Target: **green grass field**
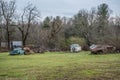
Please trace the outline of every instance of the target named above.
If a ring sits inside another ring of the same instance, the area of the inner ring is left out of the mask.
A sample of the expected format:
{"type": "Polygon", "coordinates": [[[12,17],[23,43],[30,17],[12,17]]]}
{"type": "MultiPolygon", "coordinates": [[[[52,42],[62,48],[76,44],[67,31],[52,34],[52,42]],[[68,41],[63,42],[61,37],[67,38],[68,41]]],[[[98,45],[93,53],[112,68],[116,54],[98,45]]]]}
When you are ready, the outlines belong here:
{"type": "Polygon", "coordinates": [[[47,52],[44,54],[25,55],[23,55],[11,56],[6,53],[0,53],[0,80],[120,80],[120,54],[114,54],[96,55],[91,55],[90,52],[71,53],[57,52],[52,53],[48,52],[47,52]]]}

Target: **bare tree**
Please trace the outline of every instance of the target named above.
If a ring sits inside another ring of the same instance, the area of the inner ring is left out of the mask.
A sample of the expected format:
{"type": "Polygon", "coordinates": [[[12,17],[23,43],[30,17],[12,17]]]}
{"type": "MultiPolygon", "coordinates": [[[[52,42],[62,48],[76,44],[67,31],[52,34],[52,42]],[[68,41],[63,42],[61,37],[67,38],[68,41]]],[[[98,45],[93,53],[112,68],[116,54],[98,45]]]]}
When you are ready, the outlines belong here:
{"type": "Polygon", "coordinates": [[[49,44],[51,45],[48,45],[52,48],[54,48],[58,46],[58,40],[59,42],[60,37],[59,33],[60,33],[63,27],[63,23],[62,18],[61,18],[58,16],[55,17],[57,18],[54,18],[51,22],[50,32],[49,37],[49,44]],[[58,38],[59,36],[59,39],[58,38]]]}
{"type": "Polygon", "coordinates": [[[0,47],[1,47],[2,35],[2,17],[1,8],[0,10],[0,47]]]}
{"type": "Polygon", "coordinates": [[[28,4],[24,9],[22,14],[20,18],[18,28],[21,33],[22,37],[22,42],[24,47],[26,44],[27,36],[28,38],[30,28],[33,22],[37,20],[39,16],[39,13],[36,7],[31,4],[28,4]]]}
{"type": "Polygon", "coordinates": [[[96,32],[97,34],[96,30],[97,30],[96,24],[96,20],[97,16],[96,18],[97,14],[96,15],[97,12],[95,8],[91,8],[91,10],[89,12],[88,17],[89,29],[88,28],[89,32],[88,35],[89,33],[89,38],[90,44],[95,44],[96,42],[95,38],[96,40],[96,32]]]}
{"type": "Polygon", "coordinates": [[[55,18],[51,17],[46,17],[44,21],[43,22],[43,32],[44,32],[48,33],[46,34],[48,37],[49,38],[45,41],[47,42],[49,47],[52,48],[58,47],[59,43],[57,42],[62,38],[60,36],[63,34],[59,35],[61,32],[63,28],[63,18],[59,17],[61,16],[56,16],[55,18]],[[59,36],[59,40],[58,38],[59,36]]]}
{"type": "Polygon", "coordinates": [[[120,44],[119,46],[120,42],[120,16],[117,16],[115,19],[115,23],[112,27],[111,33],[113,29],[115,31],[111,34],[115,34],[113,36],[114,39],[111,41],[113,41],[113,45],[116,46],[117,50],[118,48],[120,52],[120,44]]]}
{"type": "Polygon", "coordinates": [[[8,50],[10,50],[10,34],[11,36],[10,31],[10,26],[13,19],[15,13],[16,7],[15,2],[16,4],[15,0],[12,0],[8,2],[3,0],[0,0],[0,4],[2,13],[4,19],[5,27],[7,34],[8,50]]]}

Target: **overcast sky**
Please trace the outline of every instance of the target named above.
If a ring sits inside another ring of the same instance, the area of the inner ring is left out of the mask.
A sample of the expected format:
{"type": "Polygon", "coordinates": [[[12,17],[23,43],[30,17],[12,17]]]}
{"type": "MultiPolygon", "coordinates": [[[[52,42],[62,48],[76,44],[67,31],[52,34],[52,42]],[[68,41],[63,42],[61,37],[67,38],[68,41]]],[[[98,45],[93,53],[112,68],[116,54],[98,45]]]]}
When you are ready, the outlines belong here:
{"type": "Polygon", "coordinates": [[[62,16],[71,17],[75,14],[81,9],[85,9],[89,10],[93,7],[96,7],[101,4],[104,3],[108,4],[110,9],[112,10],[114,15],[120,15],[120,0],[16,0],[17,4],[17,7],[19,11],[23,9],[23,8],[27,3],[31,3],[36,6],[39,10],[41,14],[41,17],[50,16],[58,16],[56,15],[62,16]]]}

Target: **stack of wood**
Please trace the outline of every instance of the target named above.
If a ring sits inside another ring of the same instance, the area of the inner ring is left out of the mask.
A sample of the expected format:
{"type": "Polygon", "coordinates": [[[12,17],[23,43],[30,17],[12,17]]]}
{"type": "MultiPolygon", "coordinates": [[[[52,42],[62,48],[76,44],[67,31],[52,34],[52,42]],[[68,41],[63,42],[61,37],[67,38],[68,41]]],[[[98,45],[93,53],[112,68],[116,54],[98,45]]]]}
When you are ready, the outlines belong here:
{"type": "Polygon", "coordinates": [[[34,53],[29,47],[25,47],[23,48],[25,52],[25,54],[33,54],[34,53]]]}

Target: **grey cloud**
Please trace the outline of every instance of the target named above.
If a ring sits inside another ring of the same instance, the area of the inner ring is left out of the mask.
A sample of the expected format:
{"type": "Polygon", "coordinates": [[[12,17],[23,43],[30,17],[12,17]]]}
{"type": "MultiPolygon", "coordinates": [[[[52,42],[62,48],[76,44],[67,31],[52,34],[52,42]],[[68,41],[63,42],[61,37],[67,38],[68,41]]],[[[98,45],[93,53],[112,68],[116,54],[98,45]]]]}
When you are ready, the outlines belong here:
{"type": "Polygon", "coordinates": [[[17,2],[18,7],[20,7],[19,9],[23,8],[23,7],[29,2],[33,4],[37,7],[38,7],[38,8],[43,16],[47,16],[52,15],[50,16],[58,15],[62,16],[60,15],[67,16],[72,16],[78,12],[79,10],[84,8],[85,9],[89,10],[93,7],[97,7],[99,4],[103,3],[107,3],[114,12],[116,14],[120,14],[120,9],[119,7],[120,1],[116,0],[16,0],[17,2]]]}

